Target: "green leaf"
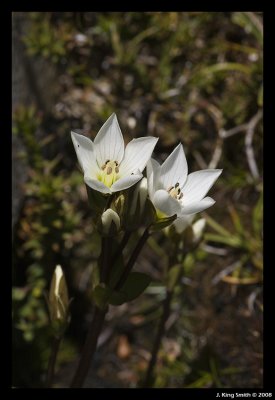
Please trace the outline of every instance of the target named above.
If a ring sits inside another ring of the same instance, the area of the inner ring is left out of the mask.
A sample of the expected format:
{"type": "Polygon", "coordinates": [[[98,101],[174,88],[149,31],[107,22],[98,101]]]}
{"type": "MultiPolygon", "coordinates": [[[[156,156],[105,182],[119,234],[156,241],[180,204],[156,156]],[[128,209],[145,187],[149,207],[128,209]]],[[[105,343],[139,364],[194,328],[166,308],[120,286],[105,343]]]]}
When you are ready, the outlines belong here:
{"type": "Polygon", "coordinates": [[[220,72],[236,71],[241,72],[248,75],[251,73],[251,68],[248,66],[243,64],[231,62],[224,62],[222,63],[214,64],[210,66],[208,66],[200,70],[199,73],[204,75],[206,76],[220,72]]]}
{"type": "Polygon", "coordinates": [[[182,265],[178,264],[169,269],[167,276],[167,288],[171,290],[173,290],[173,289],[177,283],[180,277],[182,269],[182,265]]]}
{"type": "Polygon", "coordinates": [[[151,277],[143,273],[137,272],[134,272],[130,273],[126,281],[122,287],[120,291],[126,295],[126,301],[131,301],[133,300],[143,293],[146,288],[147,288],[151,281],[151,277]]]}
{"type": "Polygon", "coordinates": [[[205,217],[208,224],[217,232],[223,236],[226,236],[231,237],[232,235],[232,233],[231,232],[227,230],[218,223],[208,215],[205,217]]]}
{"type": "Polygon", "coordinates": [[[263,84],[262,84],[258,92],[258,99],[257,97],[258,106],[261,107],[263,106],[263,84]]]}
{"type": "Polygon", "coordinates": [[[120,305],[128,301],[126,293],[115,291],[113,290],[101,283],[94,289],[93,293],[93,297],[95,302],[98,307],[102,309],[106,308],[107,304],[118,305],[120,305]]]}
{"type": "Polygon", "coordinates": [[[257,235],[258,235],[261,233],[263,225],[263,194],[261,193],[258,201],[256,205],[253,209],[253,216],[252,220],[254,233],[257,235]]]}
{"type": "MultiPolygon", "coordinates": [[[[115,263],[111,268],[110,276],[109,281],[109,285],[112,289],[115,286],[119,279],[124,269],[125,265],[123,257],[123,255],[121,254],[115,263]]],[[[119,244],[118,245],[119,247],[119,244]]]]}
{"type": "Polygon", "coordinates": [[[24,299],[27,293],[27,290],[25,288],[15,287],[12,290],[12,296],[13,300],[18,301],[20,301],[24,299]]]}
{"type": "Polygon", "coordinates": [[[116,291],[112,290],[114,291],[110,291],[109,304],[117,306],[122,304],[128,301],[126,293],[124,293],[121,291],[116,291]]]}
{"type": "Polygon", "coordinates": [[[241,219],[239,216],[239,215],[233,205],[232,205],[230,206],[229,207],[229,211],[231,219],[233,223],[235,229],[238,234],[243,235],[245,231],[245,229],[242,224],[241,219]]]}
{"type": "Polygon", "coordinates": [[[217,234],[212,234],[209,233],[205,234],[205,240],[207,241],[211,241],[224,244],[230,246],[234,248],[242,248],[244,245],[244,243],[242,239],[236,236],[232,235],[229,237],[221,236],[217,234]]]}
{"type": "Polygon", "coordinates": [[[260,45],[262,46],[263,36],[263,28],[261,20],[254,12],[234,12],[232,18],[233,23],[234,23],[240,26],[246,30],[246,32],[250,33],[255,36],[255,37],[260,45]]]}
{"type": "Polygon", "coordinates": [[[107,288],[104,284],[100,284],[95,287],[95,288],[92,295],[95,302],[98,307],[102,309],[106,308],[107,303],[108,303],[111,292],[109,288],[107,288]]]}

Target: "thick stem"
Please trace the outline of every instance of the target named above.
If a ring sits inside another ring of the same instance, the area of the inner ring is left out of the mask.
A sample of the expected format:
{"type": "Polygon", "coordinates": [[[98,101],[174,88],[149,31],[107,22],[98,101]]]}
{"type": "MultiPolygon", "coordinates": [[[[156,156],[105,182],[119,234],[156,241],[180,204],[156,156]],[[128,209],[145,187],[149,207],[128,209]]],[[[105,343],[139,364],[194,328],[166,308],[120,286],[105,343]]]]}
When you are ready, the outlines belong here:
{"type": "Polygon", "coordinates": [[[138,257],[141,251],[149,236],[149,228],[146,228],[144,232],[136,246],[124,270],[121,276],[114,289],[118,290],[122,287],[126,280],[138,257]]]}
{"type": "Polygon", "coordinates": [[[111,250],[111,241],[109,238],[103,237],[102,236],[101,254],[100,258],[101,258],[100,280],[100,281],[105,283],[108,275],[108,271],[110,268],[109,258],[111,250]]]}
{"type": "Polygon", "coordinates": [[[130,231],[126,231],[123,237],[121,242],[118,247],[112,259],[112,265],[116,265],[115,264],[118,258],[123,252],[124,249],[128,242],[131,235],[131,233],[130,231]]]}
{"type": "Polygon", "coordinates": [[[166,296],[164,300],[163,305],[161,320],[160,320],[157,332],[152,350],[151,355],[143,385],[143,387],[149,387],[153,386],[154,380],[154,375],[153,377],[154,369],[157,359],[157,357],[163,336],[165,332],[165,325],[168,318],[170,314],[170,308],[172,296],[173,292],[168,290],[166,292],[166,296]]]}
{"type": "Polygon", "coordinates": [[[95,307],[93,320],[92,320],[86,339],[82,352],[82,354],[76,371],[71,384],[71,388],[81,388],[83,385],[86,377],[93,357],[96,350],[97,342],[99,336],[102,329],[103,324],[107,309],[103,310],[95,307]]]}
{"type": "Polygon", "coordinates": [[[46,384],[45,386],[49,388],[51,387],[54,376],[54,373],[57,356],[61,340],[61,336],[60,338],[54,337],[52,344],[51,352],[48,364],[47,375],[46,380],[46,384]]]}

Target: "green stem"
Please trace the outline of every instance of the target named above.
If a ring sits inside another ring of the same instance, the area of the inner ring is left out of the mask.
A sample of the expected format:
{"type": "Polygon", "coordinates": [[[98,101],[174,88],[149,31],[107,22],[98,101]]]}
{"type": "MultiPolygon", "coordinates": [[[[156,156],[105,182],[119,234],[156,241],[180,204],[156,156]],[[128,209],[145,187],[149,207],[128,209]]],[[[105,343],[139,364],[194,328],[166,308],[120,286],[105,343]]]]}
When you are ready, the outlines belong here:
{"type": "Polygon", "coordinates": [[[144,380],[143,387],[149,387],[153,386],[154,382],[154,377],[153,375],[156,362],[162,339],[165,332],[165,325],[168,318],[170,314],[171,303],[173,292],[168,290],[166,292],[166,296],[163,302],[162,315],[160,320],[151,354],[151,356],[146,373],[145,379],[144,380]]]}
{"type": "Polygon", "coordinates": [[[46,383],[46,387],[50,388],[51,387],[54,376],[54,373],[57,356],[59,348],[61,341],[61,337],[54,337],[53,339],[50,357],[49,359],[47,372],[46,383]]]}
{"type": "Polygon", "coordinates": [[[115,264],[118,258],[123,252],[123,251],[127,244],[130,238],[131,234],[131,232],[130,231],[126,231],[119,246],[116,251],[112,259],[112,265],[116,265],[115,264]]]}
{"type": "Polygon", "coordinates": [[[124,270],[119,280],[115,286],[114,290],[118,290],[122,287],[126,280],[136,261],[140,253],[150,234],[149,233],[149,228],[150,227],[146,228],[144,232],[136,246],[124,270]]]}
{"type": "Polygon", "coordinates": [[[102,237],[101,248],[101,254],[100,258],[101,260],[100,277],[100,281],[106,283],[107,278],[110,268],[109,258],[111,251],[111,242],[110,238],[102,237]]]}
{"type": "Polygon", "coordinates": [[[83,385],[86,377],[93,357],[96,350],[98,338],[102,329],[106,313],[107,313],[107,309],[102,310],[95,306],[94,314],[86,339],[85,343],[83,348],[81,357],[70,387],[73,388],[81,388],[83,385]]]}

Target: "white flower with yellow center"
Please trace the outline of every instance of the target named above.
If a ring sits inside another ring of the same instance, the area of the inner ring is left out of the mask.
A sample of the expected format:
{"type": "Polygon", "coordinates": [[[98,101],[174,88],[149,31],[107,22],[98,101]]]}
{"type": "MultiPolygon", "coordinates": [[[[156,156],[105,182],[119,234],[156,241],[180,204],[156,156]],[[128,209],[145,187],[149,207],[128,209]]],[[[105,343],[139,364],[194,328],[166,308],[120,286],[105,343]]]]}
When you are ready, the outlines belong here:
{"type": "Polygon", "coordinates": [[[161,165],[154,159],[149,160],[147,167],[148,190],[149,196],[156,209],[167,216],[177,215],[179,217],[197,213],[206,209],[216,203],[213,199],[205,196],[214,183],[223,171],[219,169],[207,169],[195,172],[188,175],[188,166],[181,142],[161,165]]]}
{"type": "Polygon", "coordinates": [[[79,163],[84,173],[84,179],[87,185],[93,189],[105,194],[109,194],[127,189],[136,183],[143,177],[142,172],[151,156],[158,138],[152,137],[144,137],[133,139],[124,149],[124,140],[118,122],[116,115],[112,114],[104,124],[96,136],[93,143],[89,138],[71,131],[72,139],[79,163]]]}

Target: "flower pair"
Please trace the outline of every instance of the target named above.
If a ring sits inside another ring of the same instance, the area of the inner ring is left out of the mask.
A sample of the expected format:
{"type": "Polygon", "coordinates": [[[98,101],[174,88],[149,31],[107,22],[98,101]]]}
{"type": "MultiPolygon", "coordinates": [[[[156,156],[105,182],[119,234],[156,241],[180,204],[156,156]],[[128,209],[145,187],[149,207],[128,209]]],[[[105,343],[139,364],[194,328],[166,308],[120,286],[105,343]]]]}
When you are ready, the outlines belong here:
{"type": "Polygon", "coordinates": [[[161,165],[155,160],[151,156],[158,139],[153,137],[143,137],[130,141],[124,150],[123,137],[115,114],[112,114],[104,124],[93,141],[72,131],[72,139],[80,165],[84,173],[84,179],[87,185],[93,189],[105,194],[109,194],[127,189],[137,183],[143,177],[142,173],[147,164],[147,180],[149,197],[156,209],[167,216],[175,215],[179,218],[194,214],[204,210],[215,203],[213,199],[205,196],[223,170],[209,169],[194,172],[188,175],[187,162],[181,142],[161,165]]]}

